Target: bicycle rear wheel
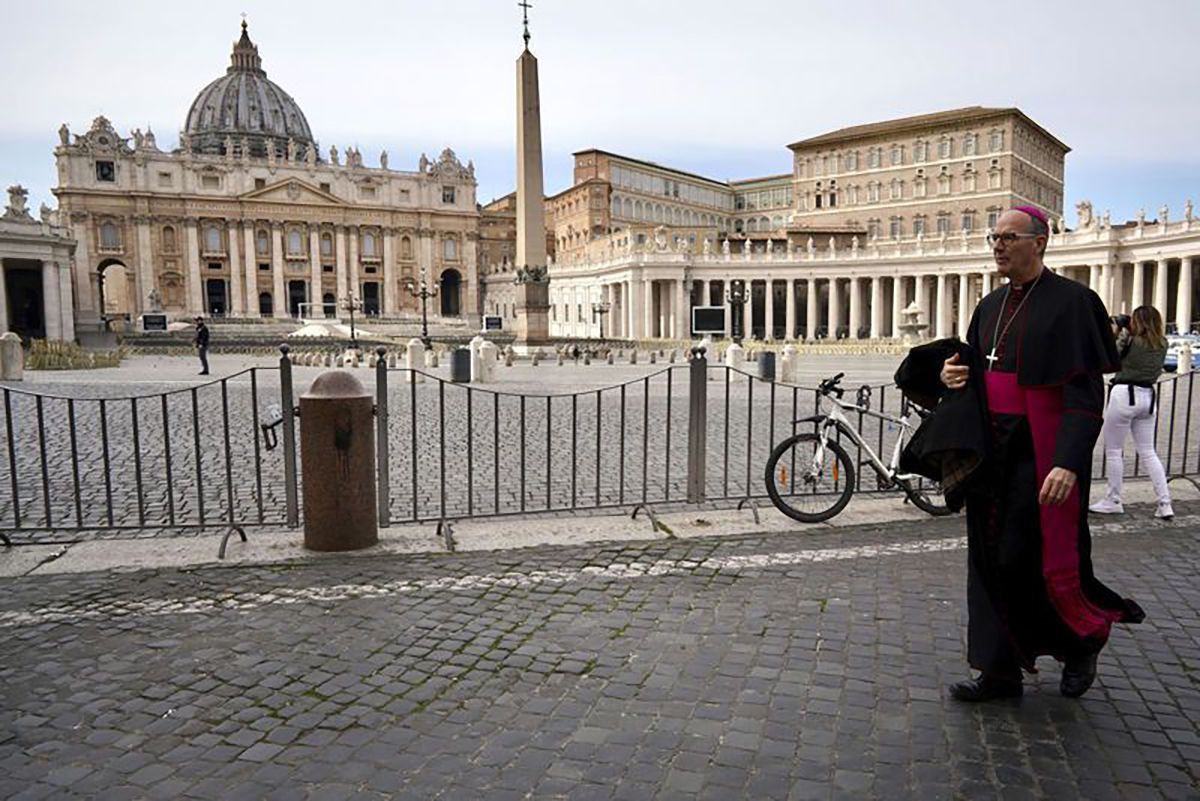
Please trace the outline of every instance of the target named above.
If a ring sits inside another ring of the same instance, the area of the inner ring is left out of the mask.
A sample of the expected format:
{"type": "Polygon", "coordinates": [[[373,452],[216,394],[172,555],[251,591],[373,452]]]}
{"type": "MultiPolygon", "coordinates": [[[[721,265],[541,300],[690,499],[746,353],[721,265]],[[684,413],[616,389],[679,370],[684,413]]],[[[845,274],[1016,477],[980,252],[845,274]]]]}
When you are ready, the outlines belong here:
{"type": "Polygon", "coordinates": [[[951,511],[946,505],[941,489],[940,484],[927,479],[919,483],[907,480],[898,480],[897,483],[907,495],[908,500],[924,512],[936,517],[952,515],[951,511]]]}
{"type": "Polygon", "coordinates": [[[819,437],[812,433],[803,433],[784,440],[774,449],[767,462],[765,476],[767,492],[775,506],[786,515],[801,522],[817,523],[830,519],[840,512],[848,503],[854,488],[855,474],[851,458],[836,441],[829,441],[822,445],[819,437]]]}

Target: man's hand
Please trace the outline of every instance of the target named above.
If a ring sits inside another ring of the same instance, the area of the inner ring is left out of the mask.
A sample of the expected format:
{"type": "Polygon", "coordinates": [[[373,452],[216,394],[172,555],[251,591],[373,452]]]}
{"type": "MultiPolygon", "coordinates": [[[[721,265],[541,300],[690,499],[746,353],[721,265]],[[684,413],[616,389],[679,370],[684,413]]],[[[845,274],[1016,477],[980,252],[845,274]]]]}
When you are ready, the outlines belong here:
{"type": "Polygon", "coordinates": [[[1075,486],[1077,478],[1075,472],[1059,467],[1055,467],[1048,474],[1039,493],[1039,503],[1043,505],[1061,505],[1066,501],[1071,490],[1075,486]]]}
{"type": "Polygon", "coordinates": [[[942,383],[949,389],[961,389],[966,386],[969,370],[968,366],[960,364],[960,355],[956,353],[945,361],[940,376],[942,383]]]}

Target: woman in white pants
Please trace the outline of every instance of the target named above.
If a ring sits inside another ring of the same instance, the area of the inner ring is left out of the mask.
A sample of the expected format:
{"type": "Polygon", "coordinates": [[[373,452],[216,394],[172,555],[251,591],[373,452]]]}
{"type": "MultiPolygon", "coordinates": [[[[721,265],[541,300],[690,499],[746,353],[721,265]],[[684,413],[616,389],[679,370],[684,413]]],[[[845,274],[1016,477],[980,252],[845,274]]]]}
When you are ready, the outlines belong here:
{"type": "Polygon", "coordinates": [[[1089,507],[1091,512],[1103,514],[1119,514],[1124,511],[1121,497],[1124,467],[1123,448],[1127,435],[1132,434],[1136,451],[1150,478],[1157,497],[1155,517],[1169,520],[1174,516],[1165,471],[1154,447],[1155,411],[1155,385],[1160,375],[1167,348],[1161,314],[1152,306],[1141,306],[1134,310],[1127,327],[1122,327],[1117,336],[1118,351],[1121,355],[1121,371],[1112,379],[1109,398],[1105,413],[1103,433],[1107,478],[1107,492],[1104,498],[1089,507]]]}

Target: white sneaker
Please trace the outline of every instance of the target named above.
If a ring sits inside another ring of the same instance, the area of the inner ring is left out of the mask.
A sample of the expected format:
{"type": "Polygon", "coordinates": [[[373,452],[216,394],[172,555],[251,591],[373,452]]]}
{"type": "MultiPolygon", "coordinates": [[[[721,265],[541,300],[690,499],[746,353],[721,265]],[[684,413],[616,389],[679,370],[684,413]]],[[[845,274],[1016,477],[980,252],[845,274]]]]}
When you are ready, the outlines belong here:
{"type": "Polygon", "coordinates": [[[1171,520],[1174,516],[1172,505],[1170,502],[1159,502],[1153,517],[1165,520],[1171,520]]]}
{"type": "Polygon", "coordinates": [[[1098,514],[1124,514],[1123,504],[1118,500],[1114,500],[1106,496],[1099,501],[1089,506],[1089,511],[1098,514]]]}

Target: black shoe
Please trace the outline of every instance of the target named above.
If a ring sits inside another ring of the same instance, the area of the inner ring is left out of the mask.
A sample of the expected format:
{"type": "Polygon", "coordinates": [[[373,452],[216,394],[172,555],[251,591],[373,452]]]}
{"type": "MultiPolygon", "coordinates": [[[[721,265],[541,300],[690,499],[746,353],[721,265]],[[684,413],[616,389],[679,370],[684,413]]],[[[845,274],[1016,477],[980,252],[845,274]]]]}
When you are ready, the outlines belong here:
{"type": "Polygon", "coordinates": [[[197,374],[199,375],[209,375],[209,372],[207,371],[202,371],[197,374]]]}
{"type": "Polygon", "coordinates": [[[1060,684],[1060,691],[1063,696],[1070,698],[1077,698],[1083,695],[1092,685],[1096,677],[1097,669],[1098,653],[1094,653],[1085,657],[1069,660],[1064,663],[1060,684]]]}
{"type": "Polygon", "coordinates": [[[967,702],[981,702],[1006,698],[1022,697],[1023,691],[1023,685],[1021,679],[985,674],[980,677],[959,682],[950,686],[949,690],[952,697],[958,701],[967,702]]]}

